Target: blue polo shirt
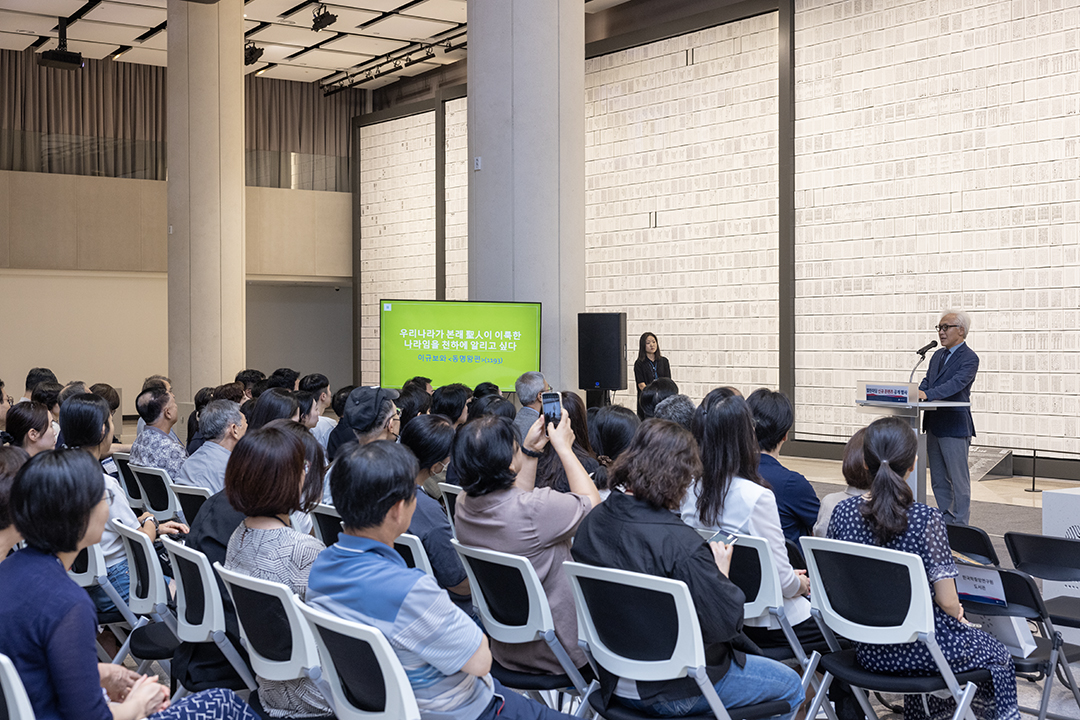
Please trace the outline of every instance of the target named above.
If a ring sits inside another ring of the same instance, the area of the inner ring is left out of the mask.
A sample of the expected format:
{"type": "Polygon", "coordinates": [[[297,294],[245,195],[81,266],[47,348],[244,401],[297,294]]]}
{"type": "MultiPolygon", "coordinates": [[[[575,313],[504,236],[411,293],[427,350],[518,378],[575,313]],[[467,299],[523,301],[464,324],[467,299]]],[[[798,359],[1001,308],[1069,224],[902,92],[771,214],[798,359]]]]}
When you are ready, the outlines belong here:
{"type": "Polygon", "coordinates": [[[306,599],[307,604],[342,618],[373,626],[381,631],[395,650],[409,680],[424,720],[475,720],[490,704],[494,694],[491,677],[478,678],[460,670],[480,646],[483,634],[477,625],[452,602],[435,580],[419,570],[408,568],[395,550],[379,542],[342,533],[336,544],[324,549],[311,568],[306,599]]]}

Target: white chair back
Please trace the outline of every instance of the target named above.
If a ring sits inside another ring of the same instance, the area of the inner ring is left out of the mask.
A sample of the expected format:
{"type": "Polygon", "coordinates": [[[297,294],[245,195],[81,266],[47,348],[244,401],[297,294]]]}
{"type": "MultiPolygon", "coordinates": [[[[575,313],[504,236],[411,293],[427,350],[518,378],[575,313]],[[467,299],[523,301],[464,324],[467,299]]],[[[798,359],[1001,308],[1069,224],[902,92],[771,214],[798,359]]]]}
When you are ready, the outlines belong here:
{"type": "Polygon", "coordinates": [[[241,635],[255,673],[262,678],[282,681],[308,677],[308,671],[319,666],[318,652],[310,627],[293,601],[294,592],[284,584],[254,578],[245,574],[226,569],[216,561],[213,567],[226,585],[239,619],[241,635]],[[286,635],[289,642],[283,643],[286,635]]]}
{"type": "Polygon", "coordinates": [[[225,633],[226,628],[223,601],[209,560],[203,553],[183,545],[167,537],[161,538],[173,566],[176,589],[177,623],[177,636],[183,642],[214,642],[214,632],[225,633]],[[203,609],[201,616],[193,610],[200,604],[203,609]]]}
{"type": "Polygon", "coordinates": [[[115,452],[111,454],[120,476],[119,481],[129,504],[135,511],[143,510],[144,504],[137,480],[134,475],[130,470],[130,454],[122,452],[115,452]]]}
{"type": "MultiPolygon", "coordinates": [[[[420,538],[414,535],[404,533],[395,540],[395,548],[400,554],[401,550],[398,546],[403,546],[411,556],[412,566],[423,571],[428,575],[434,577],[434,572],[429,558],[420,538]]],[[[407,562],[410,558],[405,558],[407,562]]]]}
{"type": "Polygon", "coordinates": [[[128,468],[134,475],[138,483],[142,496],[142,500],[145,510],[151,513],[158,522],[170,521],[182,514],[182,510],[178,500],[171,488],[173,483],[167,471],[157,468],[144,467],[129,463],[128,468]]]}
{"type": "Polygon", "coordinates": [[[853,641],[871,644],[903,644],[917,641],[920,634],[932,635],[934,631],[933,603],[922,559],[918,555],[895,550],[826,538],[803,537],[801,541],[811,582],[811,606],[819,612],[825,624],[837,634],[853,641]],[[836,576],[833,568],[843,568],[848,573],[873,578],[880,578],[880,582],[865,583],[858,587],[830,587],[828,580],[836,576]],[[861,623],[857,617],[869,611],[893,617],[893,621],[876,620],[877,624],[861,623]],[[907,585],[910,593],[906,596],[896,590],[907,585]],[[844,590],[843,598],[833,596],[833,591],[844,590]],[[889,593],[888,597],[876,597],[883,592],[889,593]]]}
{"type": "Polygon", "coordinates": [[[315,537],[328,547],[336,542],[336,537],[343,529],[340,516],[333,505],[321,503],[311,512],[315,537]]]}
{"type": "Polygon", "coordinates": [[[12,662],[7,656],[0,654],[0,701],[6,709],[6,717],[12,720],[35,720],[35,715],[24,686],[12,662]]]}
{"type": "Polygon", "coordinates": [[[456,538],[456,531],[454,519],[456,511],[456,503],[464,493],[463,488],[458,485],[444,482],[439,482],[438,486],[443,494],[443,504],[448,517],[454,538],[456,538]]]}
{"type": "Polygon", "coordinates": [[[294,596],[293,600],[308,623],[315,638],[324,671],[323,675],[331,689],[336,716],[340,720],[420,720],[420,713],[409,681],[392,647],[379,630],[367,625],[342,619],[306,605],[294,596]],[[381,680],[385,699],[382,707],[359,707],[353,701],[366,702],[370,700],[363,691],[381,680]]]}
{"type": "Polygon", "coordinates": [[[109,521],[114,531],[118,533],[124,545],[131,579],[129,586],[129,606],[132,612],[138,615],[149,615],[158,614],[163,618],[168,612],[167,608],[168,596],[164,575],[152,542],[147,535],[120,522],[116,518],[109,521]]]}
{"type": "Polygon", "coordinates": [[[181,509],[184,520],[189,525],[193,522],[198,511],[206,500],[210,498],[212,494],[208,488],[174,483],[169,486],[176,498],[181,509]]]}

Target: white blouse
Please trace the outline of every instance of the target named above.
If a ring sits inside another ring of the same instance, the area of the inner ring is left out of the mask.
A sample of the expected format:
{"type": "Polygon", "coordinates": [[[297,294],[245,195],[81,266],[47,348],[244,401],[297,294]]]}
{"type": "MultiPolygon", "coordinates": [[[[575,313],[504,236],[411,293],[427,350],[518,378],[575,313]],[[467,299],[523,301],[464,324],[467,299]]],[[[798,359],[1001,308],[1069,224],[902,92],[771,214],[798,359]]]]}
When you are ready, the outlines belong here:
{"type": "MultiPolygon", "coordinates": [[[[776,564],[783,593],[785,614],[793,626],[811,618],[811,605],[807,598],[800,595],[801,583],[789,561],[774,494],[771,490],[742,477],[733,477],[725,497],[723,510],[718,519],[718,525],[706,525],[701,522],[696,506],[700,493],[700,480],[695,480],[691,485],[682,502],[678,513],[683,521],[691,527],[761,537],[767,541],[776,564]]],[[[771,615],[766,618],[747,620],[745,625],[779,630],[779,623],[771,615]]]]}

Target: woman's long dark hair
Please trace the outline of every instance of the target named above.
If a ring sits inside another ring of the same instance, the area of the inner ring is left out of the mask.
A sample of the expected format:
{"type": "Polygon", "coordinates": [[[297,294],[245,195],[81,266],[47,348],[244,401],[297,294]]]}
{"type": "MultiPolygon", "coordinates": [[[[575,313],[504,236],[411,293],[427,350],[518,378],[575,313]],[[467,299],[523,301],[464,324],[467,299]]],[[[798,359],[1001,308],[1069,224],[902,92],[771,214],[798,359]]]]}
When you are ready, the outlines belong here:
{"type": "Polygon", "coordinates": [[[24,448],[28,433],[32,429],[42,433],[46,432],[50,423],[48,409],[44,404],[30,401],[16,404],[7,411],[6,439],[4,433],[0,433],[0,443],[5,441],[14,446],[24,448]]]}
{"type": "Polygon", "coordinates": [[[760,450],[755,436],[753,416],[745,400],[727,387],[714,389],[705,397],[695,413],[692,425],[693,434],[699,446],[703,468],[697,505],[698,516],[703,525],[716,526],[723,511],[724,500],[732,479],[738,476],[768,487],[759,473],[760,450]]]}
{"type": "Polygon", "coordinates": [[[271,388],[264,392],[255,403],[251,414],[248,419],[249,423],[249,431],[257,429],[276,419],[290,419],[299,409],[299,404],[293,392],[284,388],[271,388]]]}
{"type": "Polygon", "coordinates": [[[866,429],[863,439],[864,456],[867,468],[872,479],[870,489],[871,499],[861,507],[862,516],[882,546],[905,532],[908,524],[907,510],[914,501],[911,490],[904,480],[904,475],[914,464],[918,446],[917,436],[907,422],[898,417],[883,417],[873,422],[866,429]]]}
{"type": "Polygon", "coordinates": [[[645,347],[647,337],[652,337],[656,342],[657,349],[654,354],[657,360],[662,357],[658,340],[655,334],[651,332],[644,332],[639,339],[639,354],[637,359],[638,361],[648,359],[645,347]]]}

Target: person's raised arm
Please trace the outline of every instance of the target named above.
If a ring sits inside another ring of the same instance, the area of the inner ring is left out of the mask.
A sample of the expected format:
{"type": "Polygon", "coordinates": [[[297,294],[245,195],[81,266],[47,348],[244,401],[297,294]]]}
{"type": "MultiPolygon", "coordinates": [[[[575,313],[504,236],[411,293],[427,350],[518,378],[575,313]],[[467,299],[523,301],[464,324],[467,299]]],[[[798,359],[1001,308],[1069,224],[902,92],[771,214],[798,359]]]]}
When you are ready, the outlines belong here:
{"type": "Polygon", "coordinates": [[[548,424],[548,437],[562,464],[568,480],[571,492],[589,498],[593,507],[599,505],[601,501],[598,490],[579,460],[573,450],[574,435],[568,414],[564,412],[558,425],[548,424]]]}
{"type": "Polygon", "coordinates": [[[483,677],[487,675],[490,671],[492,662],[492,656],[489,648],[487,636],[482,634],[480,646],[460,670],[474,676],[483,677]]]}
{"type": "Polygon", "coordinates": [[[524,492],[531,492],[534,488],[539,454],[547,444],[548,439],[544,431],[544,416],[541,414],[529,429],[522,443],[522,448],[536,455],[535,457],[524,452],[521,455],[521,463],[515,479],[515,487],[524,492]]]}

